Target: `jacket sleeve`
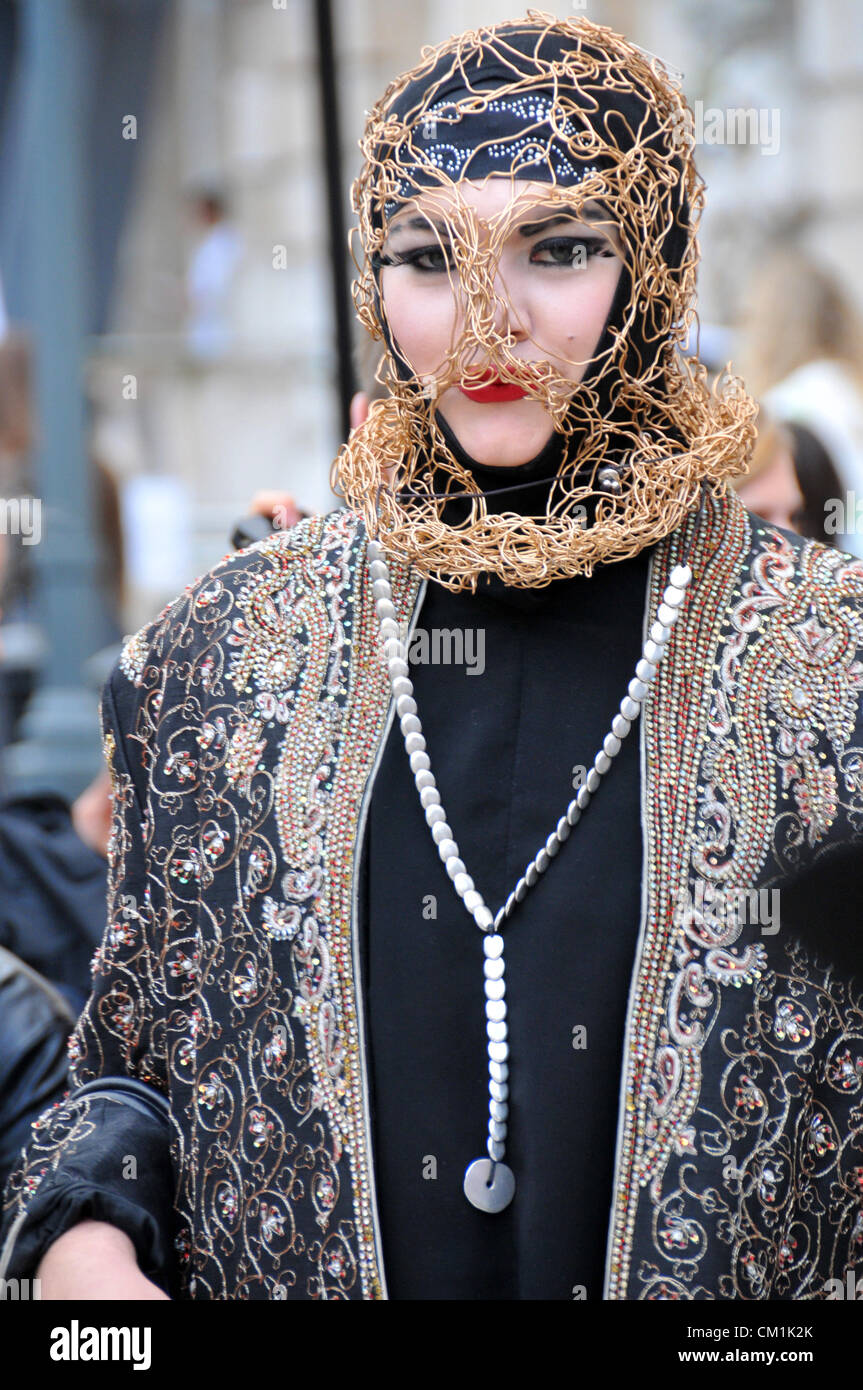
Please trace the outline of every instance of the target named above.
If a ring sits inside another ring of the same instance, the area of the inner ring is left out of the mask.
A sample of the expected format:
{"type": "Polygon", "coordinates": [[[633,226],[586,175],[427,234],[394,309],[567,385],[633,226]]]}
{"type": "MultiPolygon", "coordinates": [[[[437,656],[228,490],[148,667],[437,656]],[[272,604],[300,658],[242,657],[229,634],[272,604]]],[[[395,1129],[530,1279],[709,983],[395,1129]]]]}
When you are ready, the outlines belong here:
{"type": "Polygon", "coordinates": [[[49,1104],[62,1099],[68,1085],[66,1043],[75,1020],[73,1012],[58,990],[5,948],[0,947],[0,1184],[4,1183],[29,1135],[32,1122],[49,1104]]]}
{"type": "Polygon", "coordinates": [[[147,885],[146,822],[146,780],[141,757],[128,754],[147,742],[141,734],[141,704],[118,662],[103,690],[100,710],[104,751],[112,779],[112,817],[108,856],[107,925],[92,963],[92,990],[69,1041],[69,1093],[42,1113],[32,1126],[30,1139],[7,1183],[0,1246],[0,1277],[32,1277],[47,1247],[73,1225],[85,1219],[103,1220],[124,1230],[133,1241],[142,1270],[169,1293],[176,1291],[167,1071],[163,1039],[163,1010],[158,983],[158,945],[147,885]],[[118,713],[120,696],[126,702],[122,717],[118,713]]]}

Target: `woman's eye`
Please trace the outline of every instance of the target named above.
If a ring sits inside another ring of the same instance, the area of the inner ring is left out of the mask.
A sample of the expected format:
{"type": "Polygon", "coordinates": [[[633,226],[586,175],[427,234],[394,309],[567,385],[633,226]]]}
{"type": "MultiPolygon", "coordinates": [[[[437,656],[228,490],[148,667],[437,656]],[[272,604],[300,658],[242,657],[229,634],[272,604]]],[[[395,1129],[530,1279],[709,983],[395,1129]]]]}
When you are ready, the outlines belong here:
{"type": "Polygon", "coordinates": [[[420,270],[431,271],[443,271],[452,268],[452,262],[446,251],[436,246],[422,249],[408,255],[408,262],[420,270]]]}
{"type": "Polygon", "coordinates": [[[585,265],[592,256],[610,256],[614,254],[612,247],[604,238],[590,237],[563,237],[544,240],[533,247],[531,253],[531,260],[536,264],[556,265],[572,267],[585,265]]]}
{"type": "Polygon", "coordinates": [[[453,263],[449,252],[438,245],[413,248],[405,251],[381,256],[379,263],[384,266],[391,265],[409,265],[422,272],[444,272],[452,269],[453,263]]]}

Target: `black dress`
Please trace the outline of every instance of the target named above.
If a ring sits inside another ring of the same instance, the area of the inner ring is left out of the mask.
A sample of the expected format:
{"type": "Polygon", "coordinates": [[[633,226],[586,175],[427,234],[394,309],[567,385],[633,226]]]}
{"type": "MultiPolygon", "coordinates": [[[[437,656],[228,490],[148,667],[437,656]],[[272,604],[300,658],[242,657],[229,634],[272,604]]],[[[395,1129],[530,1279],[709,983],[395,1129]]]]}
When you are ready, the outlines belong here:
{"type": "MultiPolygon", "coordinates": [[[[504,928],[510,1089],[506,1160],[516,1177],[516,1197],[501,1214],[484,1214],[469,1204],[462,1189],[465,1168],[486,1154],[489,1097],[482,936],[454,892],[424,818],[396,717],[371,794],[363,856],[364,985],[371,1059],[374,1159],[388,1297],[395,1299],[601,1299],[611,1199],[625,1015],[639,922],[642,869],[638,729],[635,725],[579,825],[504,928]]],[[[472,628],[484,633],[484,671],[471,674],[468,665],[412,663],[411,676],[433,771],[462,859],[492,912],[498,909],[573,797],[573,768],[590,766],[631,679],[642,645],[649,551],[631,560],[599,567],[592,578],[565,578],[541,590],[516,589],[486,577],[476,594],[455,594],[430,581],[416,624],[424,630],[472,628]]]]}

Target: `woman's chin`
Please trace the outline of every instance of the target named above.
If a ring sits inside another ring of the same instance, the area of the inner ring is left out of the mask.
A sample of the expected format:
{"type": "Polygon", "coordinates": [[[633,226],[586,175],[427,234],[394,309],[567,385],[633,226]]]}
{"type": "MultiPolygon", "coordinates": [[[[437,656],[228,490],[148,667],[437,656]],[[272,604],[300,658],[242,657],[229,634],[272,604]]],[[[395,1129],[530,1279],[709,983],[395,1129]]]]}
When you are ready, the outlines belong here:
{"type": "Polygon", "coordinates": [[[466,453],[479,464],[488,466],[515,467],[528,463],[542,451],[552,436],[551,421],[543,408],[536,401],[481,405],[466,401],[440,413],[466,453]]]}

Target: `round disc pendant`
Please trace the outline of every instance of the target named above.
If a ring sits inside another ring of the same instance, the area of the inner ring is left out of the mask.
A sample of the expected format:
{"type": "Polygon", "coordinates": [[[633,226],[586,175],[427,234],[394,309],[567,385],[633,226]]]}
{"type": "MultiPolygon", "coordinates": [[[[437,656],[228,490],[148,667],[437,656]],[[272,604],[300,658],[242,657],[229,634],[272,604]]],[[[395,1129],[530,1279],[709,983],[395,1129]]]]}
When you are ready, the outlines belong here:
{"type": "Polygon", "coordinates": [[[490,1158],[479,1158],[471,1163],[465,1172],[464,1187],[465,1194],[470,1202],[477,1208],[488,1213],[498,1213],[510,1204],[515,1191],[515,1179],[512,1170],[502,1162],[492,1163],[490,1158]],[[492,1180],[489,1180],[494,1169],[492,1180]]]}

